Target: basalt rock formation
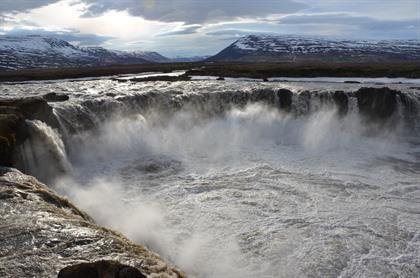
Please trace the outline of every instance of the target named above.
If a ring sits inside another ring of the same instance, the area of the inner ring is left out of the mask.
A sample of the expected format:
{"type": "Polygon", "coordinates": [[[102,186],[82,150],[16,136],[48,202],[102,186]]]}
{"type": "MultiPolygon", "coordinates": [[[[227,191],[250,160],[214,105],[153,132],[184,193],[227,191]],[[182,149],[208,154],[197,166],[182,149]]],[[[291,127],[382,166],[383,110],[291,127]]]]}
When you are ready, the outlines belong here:
{"type": "Polygon", "coordinates": [[[287,111],[290,111],[292,104],[293,97],[293,93],[290,91],[286,89],[280,89],[278,92],[279,101],[279,105],[281,109],[283,109],[287,111]]]}
{"type": "Polygon", "coordinates": [[[13,166],[14,162],[13,159],[13,155],[17,146],[23,143],[29,136],[25,120],[39,120],[44,122],[54,128],[59,128],[60,126],[58,121],[54,114],[51,105],[50,107],[45,99],[36,97],[30,97],[32,98],[12,99],[0,100],[0,166],[13,166]]]}
{"type": "Polygon", "coordinates": [[[360,112],[371,119],[376,120],[387,119],[393,115],[397,108],[397,97],[399,94],[399,92],[385,87],[383,88],[362,88],[357,91],[356,95],[360,112]]]}
{"type": "Polygon", "coordinates": [[[75,207],[71,202],[55,193],[32,177],[13,169],[0,167],[0,214],[2,219],[0,229],[0,277],[56,277],[59,272],[59,277],[67,278],[76,277],[184,277],[180,271],[164,262],[158,255],[139,245],[134,244],[117,232],[96,225],[89,216],[75,207]]]}
{"type": "Polygon", "coordinates": [[[21,138],[22,138],[25,130],[23,127],[24,121],[22,114],[17,110],[12,107],[0,107],[0,165],[7,166],[12,166],[12,160],[14,149],[18,142],[16,141],[21,138]]]}

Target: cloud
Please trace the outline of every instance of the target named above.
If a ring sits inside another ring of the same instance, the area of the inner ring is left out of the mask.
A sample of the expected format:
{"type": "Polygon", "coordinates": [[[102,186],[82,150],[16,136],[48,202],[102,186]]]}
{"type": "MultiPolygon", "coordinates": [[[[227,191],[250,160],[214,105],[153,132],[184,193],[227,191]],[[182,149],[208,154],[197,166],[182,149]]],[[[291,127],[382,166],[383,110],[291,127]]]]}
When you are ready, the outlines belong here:
{"type": "Polygon", "coordinates": [[[342,13],[323,13],[321,14],[298,14],[285,16],[279,19],[278,23],[282,25],[284,24],[291,25],[322,25],[331,26],[340,25],[352,27],[364,32],[375,31],[383,33],[394,31],[399,31],[403,32],[413,28],[413,26],[417,26],[420,28],[418,20],[407,19],[405,20],[389,20],[372,18],[367,16],[358,16],[342,13]]]}
{"type": "Polygon", "coordinates": [[[264,17],[271,14],[284,14],[296,12],[306,7],[307,5],[290,0],[243,0],[239,1],[231,0],[229,1],[223,0],[124,0],[114,1],[116,0],[82,0],[86,3],[90,4],[86,16],[95,16],[110,10],[127,10],[130,14],[142,17],[149,20],[155,20],[165,22],[184,22],[187,24],[199,24],[205,22],[225,21],[243,17],[264,17]]]}
{"type": "Polygon", "coordinates": [[[197,25],[184,25],[181,29],[167,32],[161,33],[156,35],[157,37],[181,35],[188,35],[197,33],[197,31],[203,26],[202,25],[197,25]]]}
{"type": "Polygon", "coordinates": [[[420,4],[418,0],[350,0],[352,1],[344,0],[298,0],[304,3],[310,7],[303,12],[308,13],[350,13],[355,15],[373,17],[371,18],[390,20],[397,20],[414,19],[419,18],[419,12],[420,4]]]}
{"type": "Polygon", "coordinates": [[[2,35],[17,36],[38,35],[48,37],[52,37],[61,39],[81,46],[91,46],[100,45],[114,38],[106,36],[101,36],[94,34],[82,34],[75,30],[59,31],[46,30],[41,28],[37,29],[31,29],[15,28],[10,30],[4,30],[0,33],[4,34],[2,35]]]}
{"type": "Polygon", "coordinates": [[[11,12],[15,12],[28,10],[40,7],[60,1],[61,0],[1,0],[0,3],[0,13],[11,12]]]}
{"type": "Polygon", "coordinates": [[[123,50],[157,50],[168,56],[189,55],[201,55],[215,53],[240,37],[252,34],[288,34],[338,37],[352,39],[411,39],[420,38],[418,15],[417,1],[384,0],[356,0],[352,1],[330,0],[181,0],[0,0],[0,34],[37,34],[58,37],[82,45],[99,45],[109,48],[123,50]]]}
{"type": "Polygon", "coordinates": [[[230,41],[232,42],[237,40],[241,37],[247,36],[250,35],[257,35],[261,34],[266,35],[276,35],[276,33],[267,31],[246,30],[234,29],[223,29],[221,30],[211,31],[206,33],[207,36],[211,36],[216,37],[221,41],[230,41]]]}

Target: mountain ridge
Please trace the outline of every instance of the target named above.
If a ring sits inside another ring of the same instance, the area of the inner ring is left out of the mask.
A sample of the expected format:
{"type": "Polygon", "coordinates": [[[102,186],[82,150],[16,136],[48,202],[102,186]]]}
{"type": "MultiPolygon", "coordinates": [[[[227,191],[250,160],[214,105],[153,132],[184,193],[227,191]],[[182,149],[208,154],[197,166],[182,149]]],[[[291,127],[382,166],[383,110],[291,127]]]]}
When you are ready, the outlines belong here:
{"type": "Polygon", "coordinates": [[[169,62],[171,60],[156,52],[148,51],[134,51],[130,52],[126,51],[111,50],[101,47],[82,47],[76,46],[64,40],[51,37],[45,37],[37,35],[30,35],[28,36],[0,36],[0,70],[10,70],[40,68],[85,67],[115,65],[155,63],[169,62]]]}
{"type": "Polygon", "coordinates": [[[396,61],[420,61],[420,41],[414,40],[381,40],[381,41],[329,39],[305,36],[285,35],[249,35],[239,39],[227,47],[217,54],[207,59],[208,62],[265,62],[308,61],[315,61],[319,60],[331,62],[337,61],[342,62],[373,62],[396,61]]]}

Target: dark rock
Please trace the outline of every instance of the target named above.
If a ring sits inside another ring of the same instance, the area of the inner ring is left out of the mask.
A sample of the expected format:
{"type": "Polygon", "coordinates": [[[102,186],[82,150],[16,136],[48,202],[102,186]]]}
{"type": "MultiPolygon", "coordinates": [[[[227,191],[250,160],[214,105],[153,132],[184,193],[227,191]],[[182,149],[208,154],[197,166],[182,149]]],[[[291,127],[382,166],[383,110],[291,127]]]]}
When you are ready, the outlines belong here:
{"type": "Polygon", "coordinates": [[[12,166],[13,162],[13,155],[15,148],[17,144],[23,142],[26,137],[25,129],[24,126],[25,124],[23,116],[18,110],[11,107],[6,107],[0,106],[0,165],[5,166],[12,166]]]}
{"type": "Polygon", "coordinates": [[[83,263],[66,267],[59,272],[58,278],[78,278],[82,277],[97,278],[106,278],[110,277],[115,278],[146,278],[146,276],[140,272],[137,268],[125,265],[115,261],[99,261],[92,263],[83,263]]]}
{"type": "Polygon", "coordinates": [[[372,120],[384,120],[389,118],[393,115],[397,108],[397,96],[401,92],[390,89],[386,87],[381,88],[362,88],[358,90],[355,94],[357,98],[359,110],[361,114],[367,117],[372,120]]]}
{"type": "MultiPolygon", "coordinates": [[[[246,97],[239,102],[241,102],[245,105],[248,100],[254,102],[264,102],[268,104],[269,105],[271,105],[275,103],[275,92],[269,89],[260,89],[262,90],[257,90],[253,92],[247,97],[246,97]]],[[[244,95],[241,96],[244,97],[244,95]]]]}
{"type": "Polygon", "coordinates": [[[30,97],[28,98],[14,99],[0,100],[0,106],[7,107],[10,109],[15,109],[19,111],[23,115],[25,119],[34,120],[38,120],[42,121],[46,123],[50,126],[54,128],[58,128],[59,124],[54,114],[51,106],[49,106],[46,100],[40,97],[30,97]]]}
{"type": "Polygon", "coordinates": [[[12,99],[0,100],[0,166],[13,166],[13,155],[17,146],[25,141],[29,135],[25,121],[26,119],[31,120],[40,120],[55,128],[59,128],[59,124],[53,112],[53,110],[43,98],[26,98],[24,99],[12,99]]]}
{"type": "Polygon", "coordinates": [[[142,274],[139,270],[133,267],[127,266],[128,267],[123,267],[119,272],[119,278],[146,278],[146,276],[142,274]]]}
{"type": "Polygon", "coordinates": [[[44,95],[43,94],[43,99],[47,101],[48,102],[61,102],[69,100],[69,96],[65,94],[58,94],[54,92],[50,93],[48,93],[44,95]]]}
{"type": "MultiPolygon", "coordinates": [[[[92,278],[98,278],[100,277],[97,269],[94,265],[86,263],[84,264],[80,264],[72,266],[67,267],[61,270],[58,275],[58,278],[77,278],[81,277],[92,278]]],[[[115,275],[113,275],[109,277],[115,277],[115,275]]]]}
{"type": "Polygon", "coordinates": [[[215,80],[222,81],[226,80],[225,79],[224,77],[219,77],[215,80]]]}
{"type": "Polygon", "coordinates": [[[357,81],[344,81],[344,83],[349,84],[361,84],[361,82],[357,81]]]}
{"type": "Polygon", "coordinates": [[[279,99],[279,107],[284,110],[286,111],[290,111],[292,106],[293,97],[293,93],[289,90],[285,89],[280,89],[277,93],[277,95],[279,99]]]}
{"type": "Polygon", "coordinates": [[[264,82],[269,82],[269,79],[265,77],[261,80],[264,82]]]}
{"type": "Polygon", "coordinates": [[[348,97],[344,92],[340,91],[337,91],[333,93],[332,97],[336,106],[338,107],[338,111],[339,115],[346,115],[348,111],[348,97]]]}

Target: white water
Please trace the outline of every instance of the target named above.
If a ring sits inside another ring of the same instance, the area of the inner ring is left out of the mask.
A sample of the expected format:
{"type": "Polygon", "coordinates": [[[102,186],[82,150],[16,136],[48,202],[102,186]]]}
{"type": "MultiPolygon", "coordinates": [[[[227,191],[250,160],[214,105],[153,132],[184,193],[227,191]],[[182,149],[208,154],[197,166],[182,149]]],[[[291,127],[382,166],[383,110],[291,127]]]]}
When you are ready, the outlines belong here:
{"type": "Polygon", "coordinates": [[[121,231],[137,242],[143,243],[167,257],[194,277],[298,277],[314,275],[320,277],[350,277],[355,276],[374,277],[378,274],[401,273],[408,277],[418,264],[420,242],[418,214],[420,193],[418,147],[385,133],[372,137],[363,136],[365,131],[357,115],[352,115],[340,122],[334,110],[321,111],[306,119],[295,119],[260,105],[252,105],[243,110],[232,110],[227,117],[203,122],[194,121],[194,115],[187,112],[178,114],[162,126],[153,126],[142,116],[112,121],[103,126],[99,136],[85,138],[74,160],[79,187],[68,181],[64,187],[71,199],[85,208],[100,222],[121,231]]]}
{"type": "MultiPolygon", "coordinates": [[[[183,110],[170,117],[162,117],[165,111],[129,117],[117,116],[101,125],[95,133],[87,132],[70,141],[70,158],[74,174],[57,182],[56,187],[79,206],[89,212],[99,223],[119,230],[137,242],[145,244],[177,265],[192,277],[381,277],[387,276],[418,277],[420,261],[420,149],[418,138],[412,138],[397,129],[374,131],[360,119],[356,108],[344,118],[340,118],[333,107],[325,107],[303,117],[294,117],[260,104],[251,104],[242,109],[232,108],[225,116],[202,119],[195,110],[183,110]]],[[[245,85],[210,83],[180,83],[172,85],[156,83],[154,90],[172,90],[182,88],[187,91],[216,90],[223,86],[228,88],[245,85]]],[[[80,90],[74,98],[92,99],[104,94],[108,85],[99,81],[94,83],[71,84],[80,90]]],[[[116,88],[120,94],[132,94],[135,89],[151,90],[147,84],[116,88]]]]}
{"type": "Polygon", "coordinates": [[[55,130],[43,122],[36,120],[32,121],[27,121],[28,131],[30,134],[30,138],[23,143],[17,153],[16,160],[18,163],[17,167],[26,173],[37,177],[44,182],[53,180],[57,177],[66,173],[70,174],[72,171],[72,167],[68,160],[64,144],[60,135],[57,130],[55,130]]]}

